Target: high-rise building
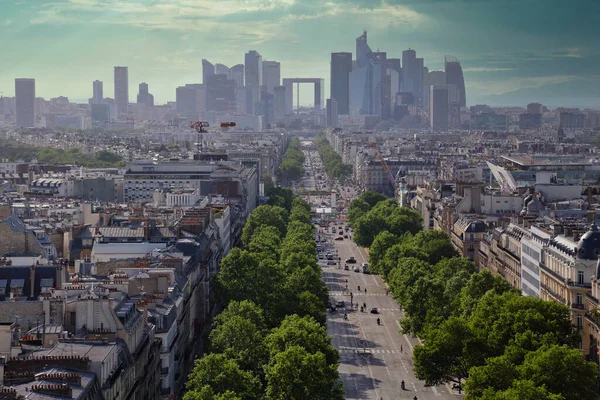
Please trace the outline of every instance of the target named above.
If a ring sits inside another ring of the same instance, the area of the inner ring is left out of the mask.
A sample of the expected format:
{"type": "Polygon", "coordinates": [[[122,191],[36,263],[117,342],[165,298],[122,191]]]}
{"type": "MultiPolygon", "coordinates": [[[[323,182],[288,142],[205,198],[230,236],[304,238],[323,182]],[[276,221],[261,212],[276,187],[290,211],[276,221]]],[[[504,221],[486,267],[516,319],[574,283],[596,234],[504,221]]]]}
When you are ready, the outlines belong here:
{"type": "Polygon", "coordinates": [[[445,58],[445,68],[446,84],[453,84],[457,86],[459,93],[459,103],[460,107],[466,107],[466,93],[463,73],[461,65],[459,61],[456,57],[447,55],[445,58]]]}
{"type": "Polygon", "coordinates": [[[137,97],[137,103],[140,104],[144,104],[145,106],[150,107],[154,106],[154,99],[153,95],[149,93],[148,88],[148,84],[144,82],[143,82],[139,84],[139,91],[137,97]]]}
{"type": "Polygon", "coordinates": [[[203,84],[207,83],[209,77],[215,74],[215,66],[207,60],[206,59],[202,59],[202,68],[203,84]]]}
{"type": "Polygon", "coordinates": [[[337,53],[331,53],[330,78],[330,94],[331,98],[335,99],[337,103],[337,110],[340,115],[349,115],[349,108],[350,74],[352,70],[352,53],[346,52],[339,52],[337,53]]]}
{"type": "Polygon", "coordinates": [[[338,112],[337,101],[333,98],[331,98],[326,100],[326,108],[327,126],[330,127],[339,127],[338,112]]]}
{"type": "Polygon", "coordinates": [[[244,86],[244,78],[245,68],[243,64],[238,64],[230,68],[229,77],[236,82],[236,87],[240,88],[244,86]]]}
{"type": "Polygon", "coordinates": [[[428,74],[428,82],[429,86],[434,85],[445,85],[446,83],[445,72],[443,71],[430,71],[428,74]]]}
{"type": "Polygon", "coordinates": [[[101,103],[92,103],[90,107],[91,107],[91,127],[101,127],[111,119],[110,106],[109,104],[101,103]]]}
{"type": "Polygon", "coordinates": [[[186,84],[188,85],[178,87],[176,90],[176,109],[179,116],[185,118],[189,121],[197,121],[201,120],[201,112],[203,111],[205,94],[204,93],[204,86],[201,84],[186,84]]]}
{"type": "Polygon", "coordinates": [[[262,57],[256,50],[252,50],[245,54],[245,82],[246,86],[263,86],[263,76],[262,57]]]}
{"type": "Polygon", "coordinates": [[[274,94],[274,87],[281,85],[280,70],[280,63],[275,61],[263,61],[263,85],[266,93],[274,94]]]}
{"type": "Polygon", "coordinates": [[[215,74],[223,74],[227,76],[229,76],[230,72],[230,68],[223,64],[219,63],[215,64],[215,74]]]}
{"type": "Polygon", "coordinates": [[[530,130],[539,129],[541,126],[541,121],[542,113],[523,113],[519,115],[519,129],[524,130],[530,130]]]}
{"type": "Polygon", "coordinates": [[[434,132],[441,131],[448,131],[448,126],[449,112],[448,89],[447,85],[432,85],[430,88],[430,124],[431,128],[434,132]]]}
{"type": "Polygon", "coordinates": [[[402,92],[409,92],[413,94],[414,100],[414,105],[418,107],[423,107],[423,82],[424,62],[423,58],[416,58],[416,51],[412,49],[409,49],[402,52],[402,92]]]}
{"type": "Polygon", "coordinates": [[[206,91],[206,109],[209,111],[224,112],[228,112],[232,114],[235,112],[236,90],[236,82],[229,79],[228,75],[224,74],[214,74],[216,75],[209,76],[207,82],[204,86],[206,91]]]}
{"type": "Polygon", "coordinates": [[[578,112],[561,112],[559,119],[559,124],[564,130],[568,130],[583,129],[585,126],[585,114],[578,112]]]}
{"type": "Polygon", "coordinates": [[[284,121],[285,117],[286,105],[286,86],[276,86],[274,89],[274,121],[277,122],[284,121]]]}
{"type": "Polygon", "coordinates": [[[116,66],[114,69],[114,97],[116,110],[116,115],[118,120],[122,120],[127,118],[128,114],[129,95],[128,80],[128,67],[124,67],[116,66]]]}
{"type": "Polygon", "coordinates": [[[98,80],[94,80],[96,81],[93,81],[93,94],[92,101],[93,99],[93,104],[101,104],[104,96],[103,95],[103,82],[98,80]]]}
{"type": "Polygon", "coordinates": [[[382,52],[372,52],[367,42],[367,34],[366,31],[360,37],[356,39],[357,59],[357,68],[350,73],[349,108],[351,114],[372,115],[382,116],[385,78],[384,75],[385,70],[386,54],[382,52]]]}
{"type": "Polygon", "coordinates": [[[543,114],[543,105],[539,103],[529,103],[527,106],[527,113],[530,114],[543,114]]]}
{"type": "Polygon", "coordinates": [[[423,67],[422,78],[422,87],[421,91],[422,95],[422,100],[423,108],[426,109],[429,107],[429,85],[430,87],[429,80],[429,71],[428,67],[423,67]]]}
{"type": "Polygon", "coordinates": [[[360,68],[364,66],[368,63],[372,51],[369,46],[367,42],[367,31],[365,30],[361,36],[356,39],[356,68],[360,68]]]}
{"type": "Polygon", "coordinates": [[[252,50],[245,54],[245,74],[246,96],[246,112],[249,114],[256,114],[258,102],[261,100],[261,87],[263,84],[263,76],[262,57],[256,50],[252,50]]]}
{"type": "Polygon", "coordinates": [[[16,127],[35,127],[35,79],[19,78],[15,80],[15,93],[16,115],[16,127]]]}

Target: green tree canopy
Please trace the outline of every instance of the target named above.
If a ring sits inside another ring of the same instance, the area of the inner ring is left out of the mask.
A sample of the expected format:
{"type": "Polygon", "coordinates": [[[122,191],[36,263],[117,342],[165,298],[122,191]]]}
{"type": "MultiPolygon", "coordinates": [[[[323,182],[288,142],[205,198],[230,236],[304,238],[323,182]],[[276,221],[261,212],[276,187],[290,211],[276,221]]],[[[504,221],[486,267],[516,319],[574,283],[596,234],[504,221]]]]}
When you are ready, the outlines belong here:
{"type": "Polygon", "coordinates": [[[248,244],[256,229],[262,226],[274,226],[279,231],[280,236],[284,236],[286,232],[286,228],[288,217],[286,210],[280,207],[267,205],[263,205],[256,208],[248,217],[242,232],[242,242],[246,245],[248,244]]]}
{"type": "Polygon", "coordinates": [[[300,346],[290,346],[284,351],[276,354],[265,368],[267,384],[266,400],[342,400],[344,395],[343,385],[339,379],[337,369],[337,364],[328,365],[324,354],[319,352],[312,354],[300,346]]]}
{"type": "Polygon", "coordinates": [[[308,317],[300,317],[297,315],[290,315],[284,319],[279,327],[274,329],[271,334],[266,337],[266,345],[272,357],[286,350],[292,346],[301,346],[309,353],[313,354],[320,353],[324,354],[328,365],[336,365],[338,361],[339,357],[338,351],[331,345],[331,341],[326,329],[323,325],[318,323],[314,318],[308,317]]]}
{"type": "Polygon", "coordinates": [[[210,354],[195,361],[195,366],[189,377],[186,385],[188,392],[185,399],[196,399],[193,392],[198,392],[207,391],[206,387],[210,387],[211,391],[216,395],[230,393],[226,398],[230,398],[234,394],[243,400],[251,400],[260,398],[261,386],[260,381],[252,373],[241,370],[236,361],[229,359],[223,354],[210,354]]]}

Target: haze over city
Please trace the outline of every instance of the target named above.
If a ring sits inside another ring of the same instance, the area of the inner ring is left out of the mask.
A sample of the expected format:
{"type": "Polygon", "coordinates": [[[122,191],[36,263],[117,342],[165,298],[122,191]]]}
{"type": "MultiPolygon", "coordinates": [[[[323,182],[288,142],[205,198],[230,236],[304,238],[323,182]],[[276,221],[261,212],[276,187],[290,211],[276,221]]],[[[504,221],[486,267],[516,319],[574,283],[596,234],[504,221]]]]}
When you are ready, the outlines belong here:
{"type": "MultiPolygon", "coordinates": [[[[600,4],[592,0],[583,0],[573,3],[556,0],[494,1],[451,1],[306,0],[148,1],[78,0],[52,1],[28,0],[6,1],[1,3],[0,34],[3,39],[0,45],[0,92],[5,96],[14,96],[14,79],[20,77],[36,78],[36,96],[48,98],[62,95],[84,103],[91,95],[90,81],[98,79],[107,83],[112,81],[113,65],[128,65],[130,93],[136,93],[138,82],[148,82],[158,105],[175,99],[175,87],[201,80],[201,62],[203,58],[229,65],[243,63],[244,52],[254,48],[266,59],[280,61],[282,77],[317,77],[326,79],[325,97],[329,97],[329,53],[354,50],[354,40],[365,28],[369,33],[369,44],[374,51],[378,48],[388,53],[388,57],[400,57],[402,50],[415,48],[430,70],[443,69],[444,54],[452,54],[462,62],[469,104],[522,105],[537,100],[549,106],[600,107],[600,58],[597,39],[600,35],[600,4]]],[[[311,90],[301,90],[301,104],[312,104],[311,90]]]]}

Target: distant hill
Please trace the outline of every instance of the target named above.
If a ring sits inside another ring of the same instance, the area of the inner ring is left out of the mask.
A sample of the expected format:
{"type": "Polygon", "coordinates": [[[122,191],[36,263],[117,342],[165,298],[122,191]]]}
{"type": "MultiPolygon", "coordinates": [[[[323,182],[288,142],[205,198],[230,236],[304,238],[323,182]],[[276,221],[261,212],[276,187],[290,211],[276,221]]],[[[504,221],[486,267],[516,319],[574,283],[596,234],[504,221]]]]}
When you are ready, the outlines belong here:
{"type": "Polygon", "coordinates": [[[480,96],[477,102],[493,106],[525,106],[529,103],[534,102],[538,102],[551,108],[563,107],[593,108],[600,109],[600,79],[575,79],[570,81],[553,84],[547,84],[539,87],[529,88],[524,88],[501,94],[496,95],[480,96]]]}

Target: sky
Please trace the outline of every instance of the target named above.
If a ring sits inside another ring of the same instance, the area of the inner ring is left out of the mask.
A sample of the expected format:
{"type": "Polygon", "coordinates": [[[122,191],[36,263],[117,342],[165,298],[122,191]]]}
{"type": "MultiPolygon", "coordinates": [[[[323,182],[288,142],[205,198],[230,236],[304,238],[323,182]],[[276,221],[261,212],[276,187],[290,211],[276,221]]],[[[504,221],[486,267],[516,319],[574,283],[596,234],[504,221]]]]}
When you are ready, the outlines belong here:
{"type": "MultiPolygon", "coordinates": [[[[281,77],[324,77],[328,97],[330,52],[355,50],[355,38],[367,29],[370,48],[388,52],[388,58],[400,58],[402,50],[413,48],[431,70],[443,69],[443,55],[452,54],[460,59],[465,75],[468,104],[524,105],[533,100],[552,106],[600,107],[600,1],[596,0],[127,0],[0,0],[0,95],[14,96],[14,78],[36,78],[36,96],[48,98],[64,95],[74,99],[91,98],[93,80],[103,80],[105,97],[113,97],[113,66],[129,66],[130,101],[135,101],[138,83],[147,82],[157,104],[175,100],[175,87],[189,83],[202,83],[202,58],[228,65],[243,63],[245,51],[256,50],[267,60],[281,61],[281,77]]],[[[301,103],[312,104],[312,87],[300,86],[301,103]]]]}

